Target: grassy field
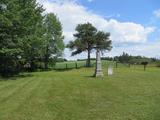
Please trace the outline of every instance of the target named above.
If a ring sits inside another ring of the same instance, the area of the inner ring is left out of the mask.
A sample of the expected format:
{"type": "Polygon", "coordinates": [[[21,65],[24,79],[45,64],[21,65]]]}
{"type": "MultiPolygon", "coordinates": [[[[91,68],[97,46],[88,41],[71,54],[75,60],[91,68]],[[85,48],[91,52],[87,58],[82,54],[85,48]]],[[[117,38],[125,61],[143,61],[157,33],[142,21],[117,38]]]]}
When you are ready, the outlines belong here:
{"type": "MultiPolygon", "coordinates": [[[[76,64],[77,64],[77,68],[81,68],[81,67],[84,67],[86,65],[86,61],[78,61],[78,62],[75,62],[76,61],[58,62],[58,63],[56,63],[56,65],[55,65],[55,69],[66,69],[66,67],[69,69],[76,68],[76,64]],[[67,66],[66,66],[67,65],[67,66]]],[[[94,61],[91,63],[94,64],[94,61]]]]}
{"type": "Polygon", "coordinates": [[[30,74],[27,73],[18,77],[7,79],[0,79],[0,120],[160,120],[160,69],[153,67],[148,68],[144,73],[143,67],[121,67],[113,70],[116,72],[113,76],[107,76],[107,68],[103,69],[105,76],[104,78],[93,78],[92,76],[94,72],[94,68],[86,68],[76,69],[65,71],[60,71],[38,72],[30,74]]]}
{"type": "MultiPolygon", "coordinates": [[[[75,69],[76,68],[76,64],[77,64],[77,68],[81,68],[86,66],[86,61],[69,61],[65,62],[60,62],[56,63],[56,66],[55,64],[54,69],[62,70],[67,69],[75,69]]],[[[116,65],[115,64],[115,62],[110,61],[102,60],[102,65],[106,67],[110,64],[116,65]]],[[[91,66],[95,66],[96,61],[95,60],[91,60],[91,66]]],[[[121,64],[118,65],[123,66],[121,64]]]]}

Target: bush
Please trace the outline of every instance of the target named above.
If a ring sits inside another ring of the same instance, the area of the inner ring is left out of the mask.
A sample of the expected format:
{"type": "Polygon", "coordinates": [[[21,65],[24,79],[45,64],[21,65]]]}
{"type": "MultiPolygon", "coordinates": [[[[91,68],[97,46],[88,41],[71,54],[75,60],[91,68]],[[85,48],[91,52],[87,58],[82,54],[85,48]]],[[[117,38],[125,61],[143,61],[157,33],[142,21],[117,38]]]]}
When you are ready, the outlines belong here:
{"type": "Polygon", "coordinates": [[[5,63],[4,61],[3,64],[0,64],[0,73],[2,77],[7,77],[12,76],[19,73],[20,71],[20,64],[18,63],[19,62],[13,59],[5,59],[5,63]]]}
{"type": "Polygon", "coordinates": [[[157,61],[156,64],[157,67],[160,67],[160,61],[157,61]]]}

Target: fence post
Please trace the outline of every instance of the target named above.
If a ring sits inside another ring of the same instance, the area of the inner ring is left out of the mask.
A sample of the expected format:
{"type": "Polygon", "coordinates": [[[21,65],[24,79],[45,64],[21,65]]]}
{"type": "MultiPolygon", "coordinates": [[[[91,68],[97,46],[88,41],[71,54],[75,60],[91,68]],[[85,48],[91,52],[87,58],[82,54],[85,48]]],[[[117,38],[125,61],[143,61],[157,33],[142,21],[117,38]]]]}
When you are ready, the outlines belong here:
{"type": "Polygon", "coordinates": [[[130,69],[131,65],[129,62],[129,67],[130,69]]]}
{"type": "Polygon", "coordinates": [[[118,64],[116,60],[116,69],[118,66],[118,64]]]}
{"type": "Polygon", "coordinates": [[[78,69],[78,66],[76,61],[75,64],[76,69],[78,69]]]}
{"type": "Polygon", "coordinates": [[[66,64],[66,69],[68,69],[67,62],[66,64]]]}
{"type": "Polygon", "coordinates": [[[53,67],[53,69],[56,69],[56,64],[54,64],[53,67]]]}

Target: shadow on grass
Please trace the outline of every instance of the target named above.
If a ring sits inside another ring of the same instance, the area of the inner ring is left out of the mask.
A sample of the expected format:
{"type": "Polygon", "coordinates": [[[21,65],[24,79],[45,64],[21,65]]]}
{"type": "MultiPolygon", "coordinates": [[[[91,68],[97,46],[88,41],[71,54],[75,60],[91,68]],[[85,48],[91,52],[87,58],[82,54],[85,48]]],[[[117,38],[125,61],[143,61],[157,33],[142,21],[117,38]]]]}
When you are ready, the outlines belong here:
{"type": "Polygon", "coordinates": [[[22,78],[31,77],[35,76],[33,74],[29,73],[22,73],[22,74],[8,77],[0,77],[0,81],[4,81],[13,80],[20,80],[22,78]]]}
{"type": "Polygon", "coordinates": [[[89,75],[91,76],[85,76],[83,77],[90,78],[97,78],[93,75],[89,75]]]}
{"type": "Polygon", "coordinates": [[[79,69],[83,68],[84,67],[81,67],[77,68],[54,68],[42,69],[30,72],[27,73],[41,72],[44,72],[55,71],[59,72],[68,71],[79,69]]]}
{"type": "Polygon", "coordinates": [[[58,72],[62,72],[66,71],[77,70],[83,68],[87,68],[85,67],[79,67],[75,68],[59,68],[51,69],[57,71],[58,72]]]}
{"type": "Polygon", "coordinates": [[[102,77],[95,77],[95,75],[91,75],[89,76],[85,76],[83,77],[87,79],[87,77],[90,81],[89,77],[90,78],[93,80],[99,79],[104,80],[106,78],[102,77]]]}
{"type": "Polygon", "coordinates": [[[54,71],[61,72],[70,71],[76,68],[69,68],[67,69],[53,69],[54,71]]]}

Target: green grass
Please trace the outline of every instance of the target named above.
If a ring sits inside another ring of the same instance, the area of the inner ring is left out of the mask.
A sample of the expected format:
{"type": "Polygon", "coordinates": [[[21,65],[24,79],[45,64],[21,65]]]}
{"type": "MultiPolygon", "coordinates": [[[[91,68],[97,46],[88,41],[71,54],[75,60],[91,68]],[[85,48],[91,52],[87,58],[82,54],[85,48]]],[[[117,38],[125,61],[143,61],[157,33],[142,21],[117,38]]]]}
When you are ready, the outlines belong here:
{"type": "Polygon", "coordinates": [[[38,72],[17,77],[8,79],[0,79],[0,120],[159,120],[160,118],[160,73],[160,69],[153,67],[148,68],[144,73],[143,67],[130,67],[132,68],[123,67],[115,69],[115,74],[112,76],[106,76],[107,68],[103,69],[105,76],[104,78],[94,78],[90,76],[94,73],[94,68],[84,68],[58,72],[59,71],[42,72],[38,72]]]}
{"type": "Polygon", "coordinates": [[[85,61],[80,61],[76,62],[72,61],[68,61],[70,62],[62,62],[56,63],[55,68],[56,69],[66,69],[66,63],[67,65],[68,70],[69,69],[76,68],[76,63],[77,63],[77,67],[80,68],[80,67],[84,67],[86,63],[85,61]]]}
{"type": "MultiPolygon", "coordinates": [[[[56,63],[55,67],[53,68],[56,69],[62,70],[60,69],[67,69],[65,68],[70,69],[75,69],[76,68],[76,64],[77,62],[77,67],[80,68],[87,66],[86,65],[86,61],[69,61],[65,62],[60,62],[56,63]]],[[[102,59],[102,64],[103,66],[107,66],[111,63],[114,64],[114,62],[103,60],[102,59]]],[[[91,66],[95,66],[96,61],[95,60],[91,60],[91,66]]]]}

